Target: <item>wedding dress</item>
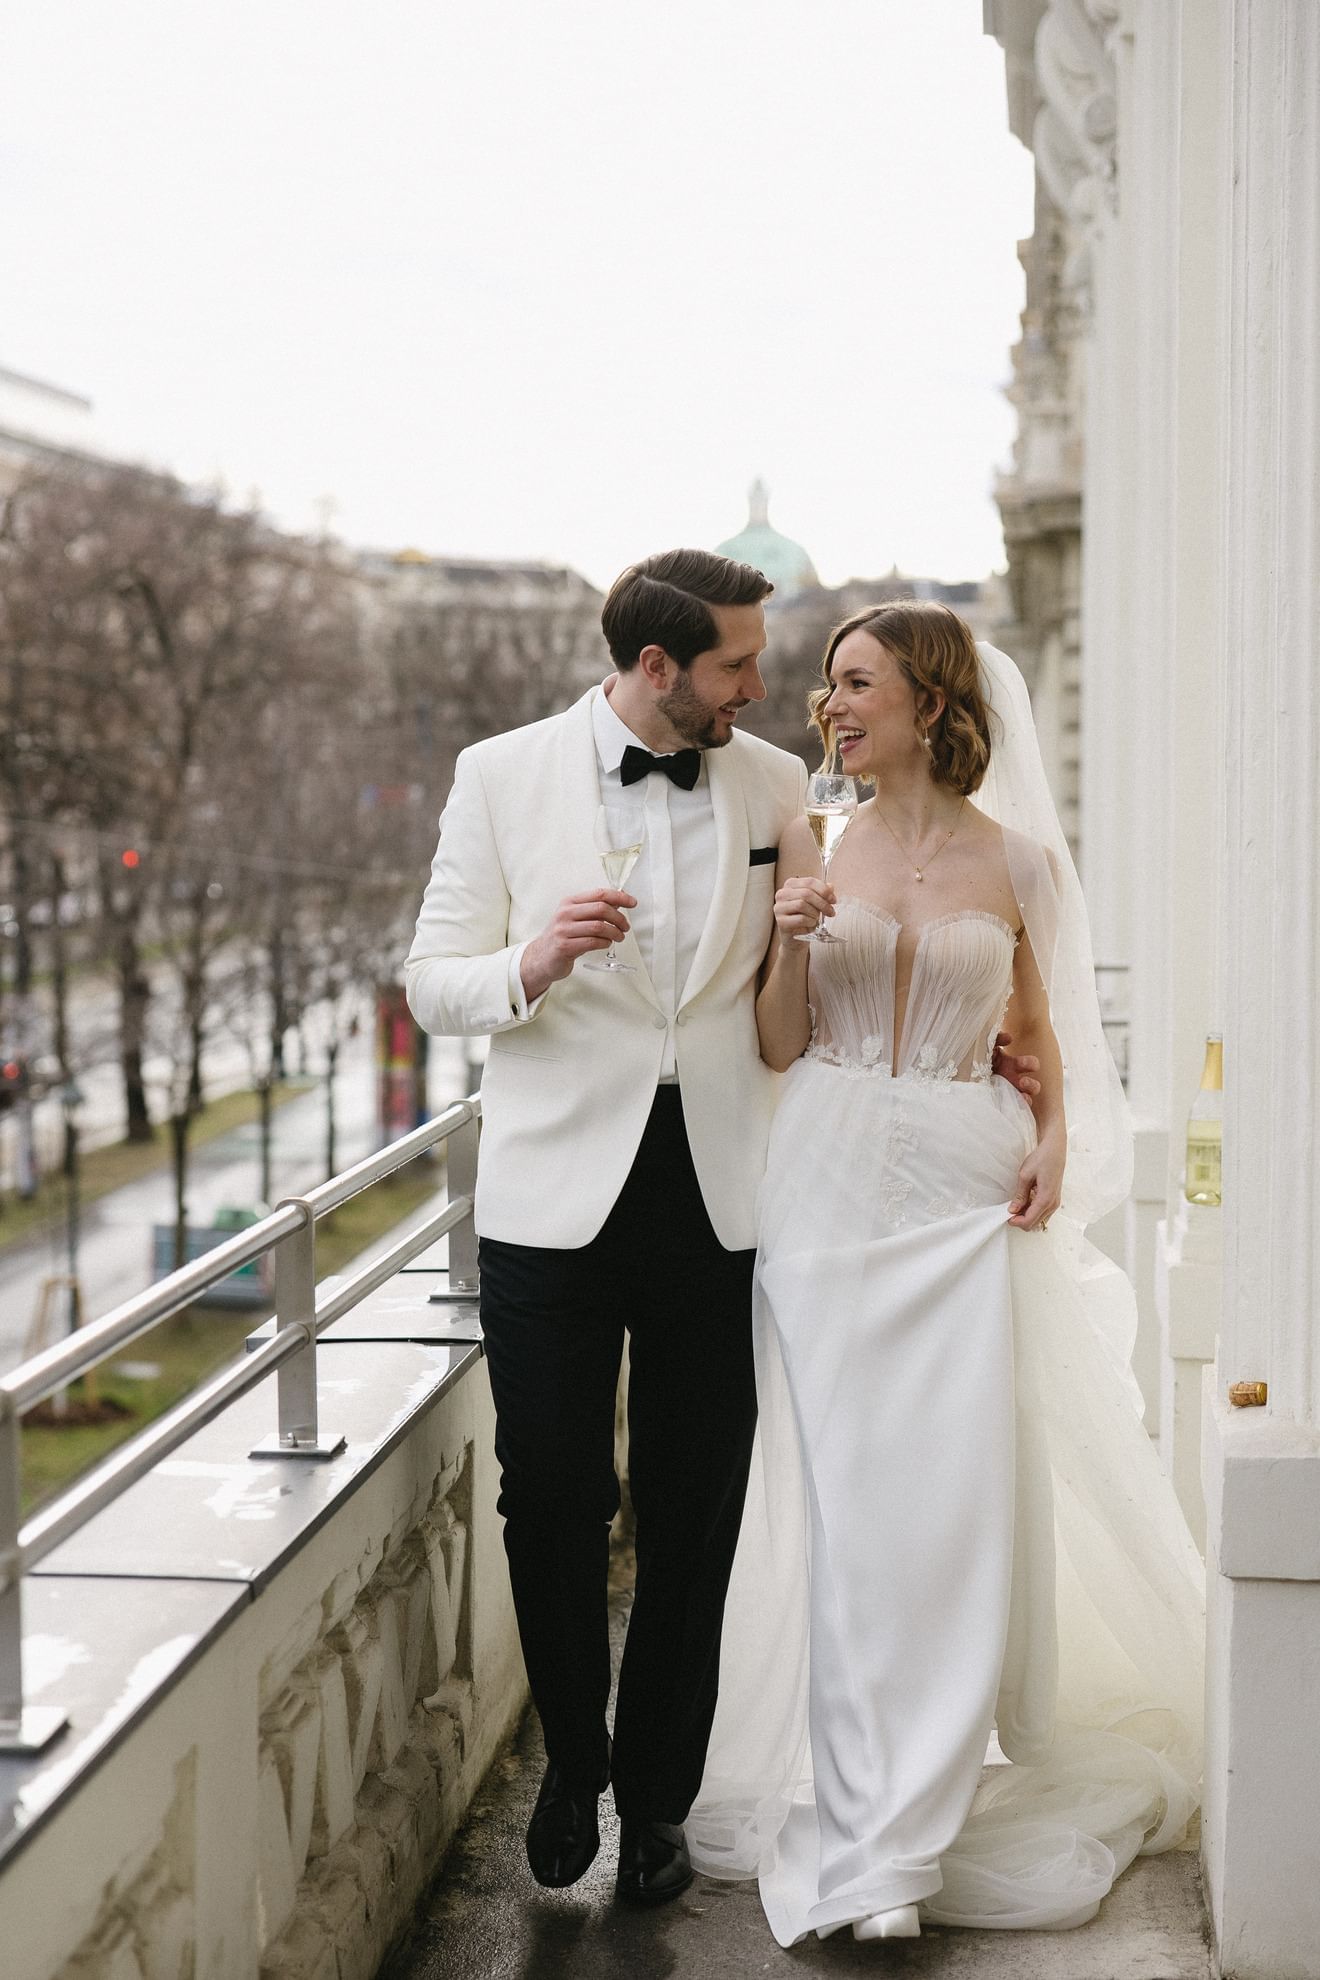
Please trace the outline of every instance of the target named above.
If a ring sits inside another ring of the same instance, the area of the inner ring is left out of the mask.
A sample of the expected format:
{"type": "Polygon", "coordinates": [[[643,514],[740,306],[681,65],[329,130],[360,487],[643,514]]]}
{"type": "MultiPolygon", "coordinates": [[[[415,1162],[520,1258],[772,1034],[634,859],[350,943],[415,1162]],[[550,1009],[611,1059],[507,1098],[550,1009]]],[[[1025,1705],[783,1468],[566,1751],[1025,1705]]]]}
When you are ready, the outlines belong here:
{"type": "MultiPolygon", "coordinates": [[[[831,926],[845,941],[811,954],[812,1045],[784,1077],[763,1190],[756,1298],[760,1445],[726,1612],[719,1701],[703,1785],[686,1827],[694,1864],[709,1876],[759,1877],[766,1914],[780,1945],[910,1902],[930,1921],[958,1925],[1061,1928],[1085,1922],[1133,1856],[1177,1844],[1195,1807],[1202,1678],[1201,1563],[1148,1436],[1127,1361],[1136,1317],[1128,1281],[1085,1241],[1077,1206],[1100,1175],[1121,1181],[1105,1131],[1080,1123],[1077,1187],[1045,1234],[1010,1229],[1007,1209],[1036,1130],[1029,1105],[989,1064],[1011,988],[1016,932],[996,915],[968,909],[904,929],[875,903],[844,896],[831,926]],[[912,965],[905,1009],[894,1010],[899,948],[912,965]]],[[[1031,891],[1059,895],[1059,853],[1013,835],[1016,883],[1039,959],[1044,950],[1031,891]]],[[[1084,1081],[1084,1054],[1065,1017],[1061,1041],[1072,1084],[1084,1081]]]]}

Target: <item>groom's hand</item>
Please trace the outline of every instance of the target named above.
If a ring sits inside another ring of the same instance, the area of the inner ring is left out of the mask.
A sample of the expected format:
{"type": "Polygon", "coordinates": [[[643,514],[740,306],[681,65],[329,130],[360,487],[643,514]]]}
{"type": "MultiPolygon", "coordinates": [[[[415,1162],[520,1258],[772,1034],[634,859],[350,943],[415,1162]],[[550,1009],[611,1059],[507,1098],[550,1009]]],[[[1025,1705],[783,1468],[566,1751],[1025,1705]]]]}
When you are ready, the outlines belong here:
{"type": "Polygon", "coordinates": [[[528,944],[521,959],[520,972],[528,1003],[534,1002],[554,983],[568,976],[579,956],[604,949],[613,941],[627,934],[629,925],[621,910],[635,908],[637,898],[625,893],[603,889],[566,898],[560,902],[548,927],[528,944]]]}
{"type": "Polygon", "coordinates": [[[1007,1080],[1030,1100],[1041,1092],[1040,1080],[1036,1076],[1040,1070],[1040,1060],[1032,1056],[1014,1057],[1006,1049],[1013,1042],[1009,1034],[1001,1032],[997,1035],[992,1064],[994,1074],[1007,1080]]]}

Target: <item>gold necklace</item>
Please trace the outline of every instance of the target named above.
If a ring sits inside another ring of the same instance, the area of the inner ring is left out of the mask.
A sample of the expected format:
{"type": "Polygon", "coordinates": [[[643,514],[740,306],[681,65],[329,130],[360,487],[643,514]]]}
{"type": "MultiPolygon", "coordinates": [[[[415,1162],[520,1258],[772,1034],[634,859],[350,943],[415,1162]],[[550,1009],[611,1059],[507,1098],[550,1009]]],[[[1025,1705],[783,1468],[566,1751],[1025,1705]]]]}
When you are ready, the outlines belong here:
{"type": "Polygon", "coordinates": [[[964,795],[953,823],[948,832],[921,867],[913,864],[911,855],[904,847],[883,813],[879,811],[878,801],[875,807],[900,852],[911,867],[915,879],[919,882],[924,881],[924,867],[929,866],[949,842],[954,834],[961,819],[966,800],[964,795]]]}

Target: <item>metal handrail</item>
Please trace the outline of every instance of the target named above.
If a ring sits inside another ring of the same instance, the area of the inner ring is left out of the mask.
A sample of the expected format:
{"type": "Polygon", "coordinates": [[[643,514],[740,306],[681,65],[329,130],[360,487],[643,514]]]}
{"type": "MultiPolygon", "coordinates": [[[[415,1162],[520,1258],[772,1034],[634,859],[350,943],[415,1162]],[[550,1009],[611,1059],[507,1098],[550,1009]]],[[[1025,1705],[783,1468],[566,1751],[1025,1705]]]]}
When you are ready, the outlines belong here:
{"type": "Polygon", "coordinates": [[[316,1344],[319,1334],[440,1237],[450,1233],[449,1291],[456,1296],[475,1297],[478,1282],[473,1203],[481,1110],[475,1095],[301,1197],[287,1199],[266,1217],[0,1379],[0,1753],[36,1753],[68,1726],[60,1709],[24,1706],[20,1577],[230,1403],[277,1371],[279,1428],[274,1440],[257,1446],[250,1455],[308,1460],[334,1456],[346,1440],[321,1436],[317,1417],[316,1344]],[[234,1270],[270,1252],[276,1260],[276,1331],[271,1339],[188,1396],[20,1527],[20,1415],[191,1302],[234,1270]],[[317,1299],[314,1242],[316,1220],[451,1138],[448,1160],[451,1200],[419,1229],[391,1245],[376,1261],[317,1299]]]}
{"type": "Polygon", "coordinates": [[[233,1271],[261,1257],[278,1242],[302,1229],[307,1220],[301,1208],[289,1203],[157,1283],[0,1378],[0,1413],[22,1414],[91,1370],[113,1353],[194,1301],[200,1294],[233,1271]]]}

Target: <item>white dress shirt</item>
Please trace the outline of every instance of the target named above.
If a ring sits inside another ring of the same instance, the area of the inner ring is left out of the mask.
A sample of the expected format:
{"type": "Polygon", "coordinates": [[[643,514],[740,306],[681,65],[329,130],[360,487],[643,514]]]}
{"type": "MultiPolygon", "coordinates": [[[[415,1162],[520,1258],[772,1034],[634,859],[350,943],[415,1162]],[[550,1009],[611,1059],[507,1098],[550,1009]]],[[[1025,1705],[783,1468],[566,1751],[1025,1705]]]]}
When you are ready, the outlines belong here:
{"type": "MultiPolygon", "coordinates": [[[[698,779],[691,791],[683,791],[659,770],[624,788],[620,773],[624,750],[630,745],[646,747],[612,709],[607,685],[591,704],[602,803],[615,823],[640,815],[643,823],[642,853],[624,887],[639,903],[626,913],[660,1005],[671,1021],[660,1077],[663,1084],[677,1078],[672,1023],[698,947],[711,904],[717,858],[717,840],[704,752],[698,779]]],[[[528,1006],[521,980],[523,944],[510,958],[510,1001],[520,1018],[534,1015],[540,1000],[528,1006]]]]}

